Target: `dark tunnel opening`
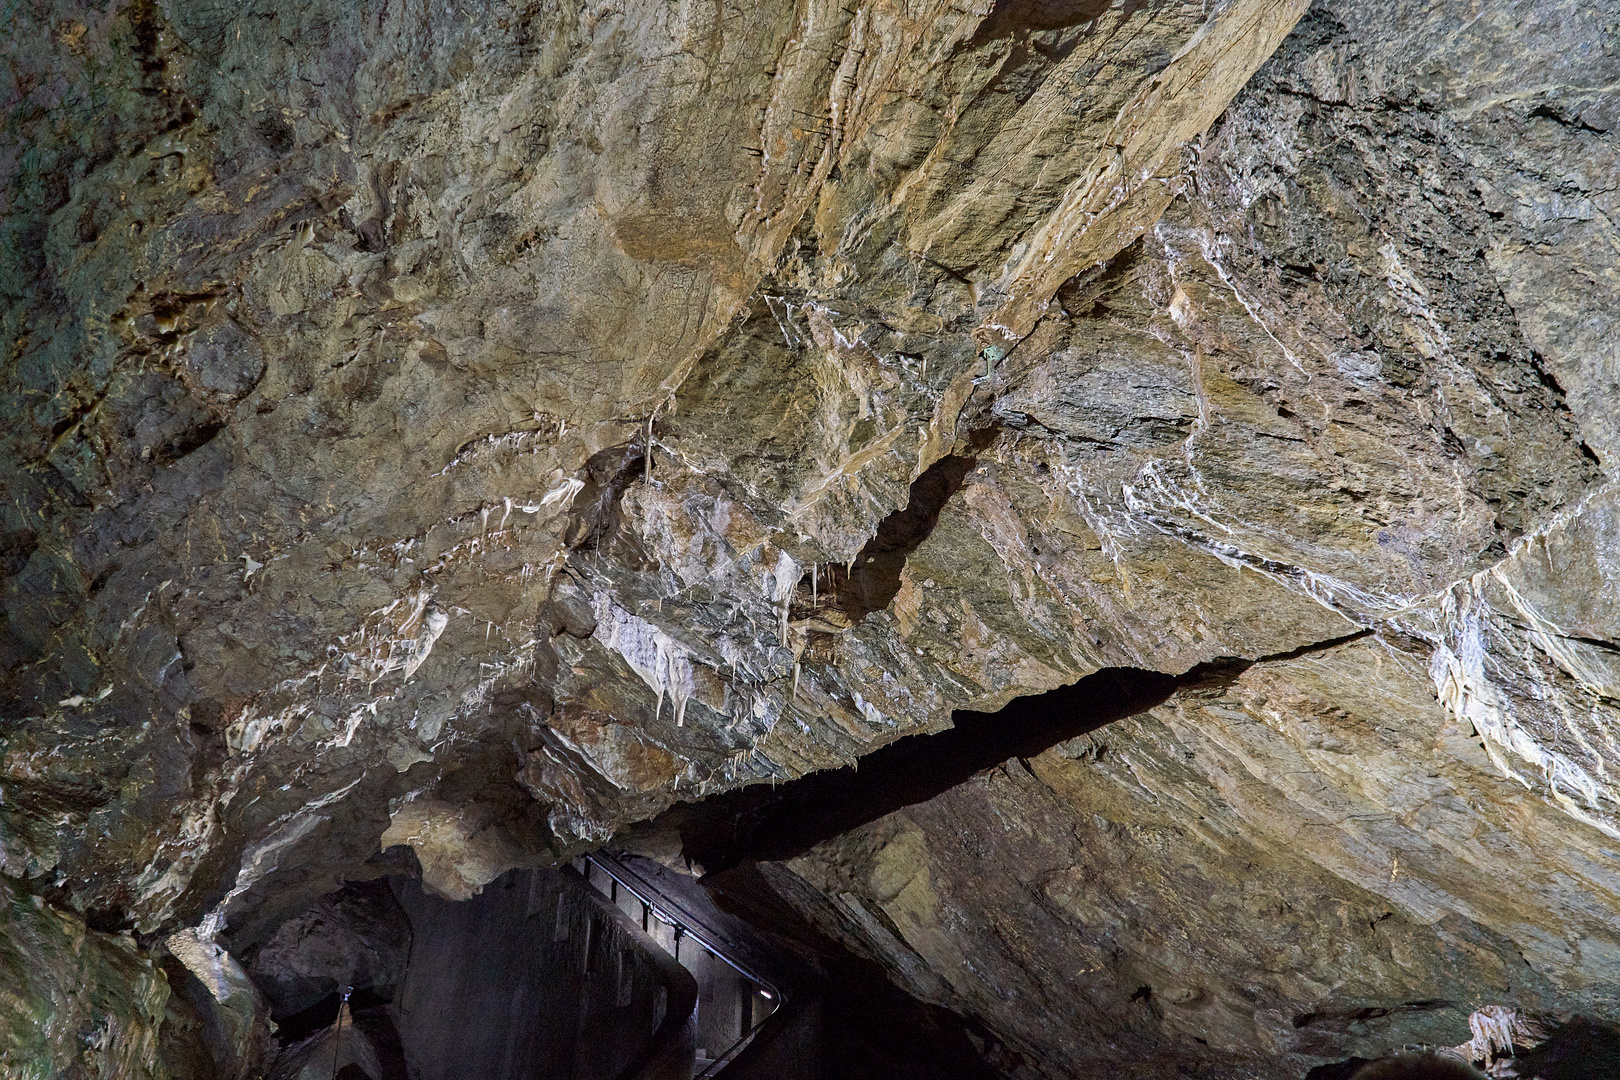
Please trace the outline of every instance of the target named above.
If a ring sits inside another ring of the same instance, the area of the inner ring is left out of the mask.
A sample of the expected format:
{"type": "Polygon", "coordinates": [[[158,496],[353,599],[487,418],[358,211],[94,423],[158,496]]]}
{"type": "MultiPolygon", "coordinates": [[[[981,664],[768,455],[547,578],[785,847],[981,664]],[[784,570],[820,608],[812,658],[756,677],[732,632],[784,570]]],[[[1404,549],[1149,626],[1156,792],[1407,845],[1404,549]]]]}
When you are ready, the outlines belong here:
{"type": "MultiPolygon", "coordinates": [[[[281,1046],[292,1047],[348,1027],[359,1033],[372,1051],[379,1074],[374,1080],[407,1080],[409,1073],[405,1053],[390,1007],[392,998],[369,987],[352,990],[348,1000],[346,1012],[341,1012],[345,1003],[339,993],[332,993],[315,1004],[279,1021],[276,1035],[281,1046]]],[[[335,1077],[370,1076],[362,1067],[348,1063],[334,1073],[335,1077]]],[[[309,1056],[325,1063],[326,1057],[317,1050],[309,1056]]]]}

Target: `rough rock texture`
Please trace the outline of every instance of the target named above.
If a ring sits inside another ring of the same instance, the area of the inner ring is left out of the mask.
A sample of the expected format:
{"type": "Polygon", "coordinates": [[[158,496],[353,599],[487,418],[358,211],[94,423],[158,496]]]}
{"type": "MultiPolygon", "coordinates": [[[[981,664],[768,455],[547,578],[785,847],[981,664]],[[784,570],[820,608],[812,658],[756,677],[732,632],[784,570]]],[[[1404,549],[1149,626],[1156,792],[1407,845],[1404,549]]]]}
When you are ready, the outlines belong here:
{"type": "MultiPolygon", "coordinates": [[[[1234,681],[980,779],[787,864],[783,893],[899,974],[917,994],[987,1019],[1044,1072],[1097,1075],[1239,1075],[1258,1048],[1271,1060],[1266,1075],[1297,1076],[1318,1060],[1468,1040],[1470,1010],[1502,1003],[1529,1015],[1586,1010],[1612,1015],[1620,992],[1615,855],[1614,491],[1599,464],[1612,458],[1614,348],[1600,337],[1614,298],[1612,95],[1591,72],[1614,69],[1614,22],[1511,28],[1488,8],[1460,31],[1438,12],[1433,25],[1362,6],[1314,10],[1201,145],[1195,192],[1093,284],[1058,293],[1073,320],[1019,364],[988,410],[1005,424],[998,478],[975,476],[909,570],[944,577],[952,529],[992,546],[1018,524],[1030,531],[995,552],[1039,587],[1056,574],[1036,558],[1087,548],[1121,615],[1158,614],[1125,659],[1172,670],[1217,648],[1250,656],[1297,641],[1278,632],[1331,613],[1376,634],[1345,645],[1252,666],[1234,681]],[[1023,479],[1031,473],[1063,478],[1088,527],[1084,545],[1028,529],[1066,496],[1023,479]],[[1013,515],[984,514],[998,487],[1013,515]]],[[[1067,600],[1102,590],[1069,577],[1057,591],[1067,600]]]]}
{"type": "Polygon", "coordinates": [[[322,898],[300,914],[281,923],[274,935],[246,957],[248,974],[266,996],[273,1017],[280,1019],[300,1013],[347,988],[391,999],[404,974],[411,945],[411,924],[384,880],[351,884],[337,894],[322,898]]]}
{"type": "Polygon", "coordinates": [[[1232,680],[960,788],[773,869],[782,891],[921,996],[971,1014],[1043,1073],[1275,1075],[1409,1041],[1460,1043],[1476,1006],[1614,1014],[1620,989],[1616,668],[1617,239],[1620,11],[1601,3],[1082,2],[427,5],[133,3],[98,7],[43,2],[9,7],[0,306],[6,427],[0,439],[0,864],[18,887],[152,944],[179,929],[243,953],[395,841],[415,846],[430,888],[466,896],[505,869],[593,847],[678,800],[841,764],[893,739],[1118,665],[1175,673],[1228,656],[1255,661],[1232,680]]]}
{"type": "Polygon", "coordinates": [[[67,1075],[145,1077],[169,1075],[159,1049],[159,1034],[169,996],[168,984],[159,970],[128,937],[92,932],[70,914],[54,911],[35,898],[20,896],[10,883],[0,879],[0,973],[6,987],[27,987],[27,995],[8,993],[0,999],[0,1067],[7,1076],[34,1079],[67,1075]]]}

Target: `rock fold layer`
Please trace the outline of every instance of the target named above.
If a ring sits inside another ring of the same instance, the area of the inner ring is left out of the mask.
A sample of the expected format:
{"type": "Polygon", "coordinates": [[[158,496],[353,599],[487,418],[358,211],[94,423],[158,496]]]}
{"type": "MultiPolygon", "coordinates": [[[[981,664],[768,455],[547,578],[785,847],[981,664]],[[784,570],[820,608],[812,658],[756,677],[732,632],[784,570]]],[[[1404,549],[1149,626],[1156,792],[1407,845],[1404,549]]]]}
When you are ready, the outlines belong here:
{"type": "Polygon", "coordinates": [[[154,942],[180,928],[243,950],[397,840],[416,849],[430,888],[466,896],[504,869],[590,848],[677,801],[842,764],[890,741],[1116,666],[1178,674],[1222,658],[1264,659],[1235,678],[861,829],[774,870],[785,893],[921,996],[970,1013],[1045,1074],[1223,1061],[1271,1076],[1405,1041],[1463,1042],[1468,1012],[1489,1002],[1547,1014],[1614,1009],[1615,653],[1615,228],[1616,16],[1592,5],[1293,4],[569,4],[547,9],[272,4],[254,11],[149,3],[19,11],[6,90],[3,503],[3,870],[36,894],[154,942]]]}

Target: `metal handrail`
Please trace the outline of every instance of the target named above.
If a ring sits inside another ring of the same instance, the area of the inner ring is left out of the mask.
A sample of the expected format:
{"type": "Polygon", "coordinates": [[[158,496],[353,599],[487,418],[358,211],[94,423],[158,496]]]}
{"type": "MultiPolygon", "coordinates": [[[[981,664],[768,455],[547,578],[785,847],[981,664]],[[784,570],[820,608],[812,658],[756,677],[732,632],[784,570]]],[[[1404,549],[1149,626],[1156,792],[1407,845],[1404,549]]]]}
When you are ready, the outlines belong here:
{"type": "Polygon", "coordinates": [[[748,1044],[766,1023],[785,1012],[788,998],[776,984],[742,962],[729,955],[719,945],[719,935],[705,927],[689,912],[677,913],[678,903],[634,871],[608,856],[588,854],[582,858],[633,895],[659,920],[676,928],[677,933],[694,938],[702,947],[750,981],[764,988],[777,1004],[770,1014],[760,1020],[693,1079],[700,1080],[714,1076],[748,1044]]]}
{"type": "Polygon", "coordinates": [[[582,857],[635,896],[665,923],[682,929],[685,935],[695,938],[698,943],[746,978],[765,987],[778,1000],[784,1000],[781,991],[774,982],[727,954],[718,942],[719,935],[701,925],[696,917],[689,912],[675,912],[678,902],[664,895],[657,887],[617,861],[593,853],[582,857]]]}

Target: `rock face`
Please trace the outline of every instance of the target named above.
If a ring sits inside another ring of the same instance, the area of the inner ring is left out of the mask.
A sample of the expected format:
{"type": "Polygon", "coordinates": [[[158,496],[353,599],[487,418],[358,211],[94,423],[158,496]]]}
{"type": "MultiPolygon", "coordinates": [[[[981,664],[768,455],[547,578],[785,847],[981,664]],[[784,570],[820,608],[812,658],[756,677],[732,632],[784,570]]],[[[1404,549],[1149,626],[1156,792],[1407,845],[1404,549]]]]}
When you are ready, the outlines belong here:
{"type": "Polygon", "coordinates": [[[115,1076],[144,1078],[169,1075],[159,1052],[159,1038],[170,990],[160,970],[127,938],[87,931],[80,920],[19,895],[10,882],[0,880],[0,963],[8,989],[26,986],[26,994],[7,993],[0,1008],[0,1062],[12,1076],[115,1076]],[[79,1039],[80,1031],[94,1032],[101,1038],[79,1039]]]}
{"type": "MultiPolygon", "coordinates": [[[[245,954],[346,877],[377,877],[384,842],[414,848],[430,891],[464,898],[502,872],[599,846],[678,801],[845,764],[887,743],[1111,667],[1225,670],[1160,706],[766,867],[784,897],[920,997],[970,1015],[1040,1075],[1276,1075],[1409,1042],[1460,1044],[1484,1004],[1547,1018],[1620,1008],[1618,686],[1620,359],[1615,350],[1620,13],[1612,5],[1228,0],[1223,3],[643,3],[228,7],[140,0],[124,6],[18,6],[6,49],[0,568],[0,863],[12,888],[138,942],[106,968],[130,1024],[155,1022],[148,969],[170,936],[245,954]]],[[[7,992],[47,1015],[50,980],[11,968],[7,992]]],[[[171,1068],[143,1049],[105,1076],[171,1068]]],[[[61,1028],[70,1043],[99,1023],[93,1008],[61,1028]]]]}

